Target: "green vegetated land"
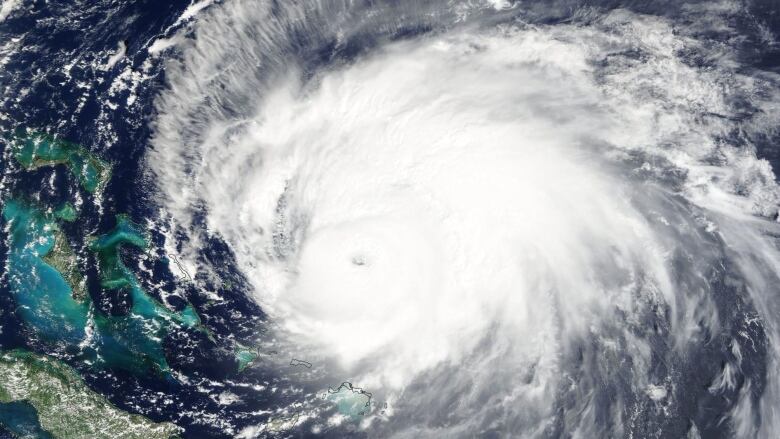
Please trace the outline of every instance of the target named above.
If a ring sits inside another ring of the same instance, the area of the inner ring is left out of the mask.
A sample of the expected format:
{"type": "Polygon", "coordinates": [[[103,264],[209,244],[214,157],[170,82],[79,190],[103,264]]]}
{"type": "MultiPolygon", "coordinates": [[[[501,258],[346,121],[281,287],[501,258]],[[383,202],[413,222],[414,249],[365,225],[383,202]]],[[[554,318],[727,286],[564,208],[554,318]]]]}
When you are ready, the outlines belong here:
{"type": "Polygon", "coordinates": [[[7,429],[21,437],[27,432],[37,433],[34,437],[79,438],[132,438],[145,439],[178,437],[179,428],[170,423],[156,423],[142,416],[127,413],[115,407],[103,397],[90,389],[76,371],[63,363],[52,358],[23,351],[16,350],[0,354],[0,420],[7,429]]]}
{"type": "Polygon", "coordinates": [[[16,160],[27,169],[31,170],[43,167],[64,164],[77,179],[82,187],[89,193],[95,193],[104,188],[111,176],[111,170],[109,164],[92,154],[85,148],[77,144],[63,140],[42,132],[19,130],[10,140],[16,160]]]}

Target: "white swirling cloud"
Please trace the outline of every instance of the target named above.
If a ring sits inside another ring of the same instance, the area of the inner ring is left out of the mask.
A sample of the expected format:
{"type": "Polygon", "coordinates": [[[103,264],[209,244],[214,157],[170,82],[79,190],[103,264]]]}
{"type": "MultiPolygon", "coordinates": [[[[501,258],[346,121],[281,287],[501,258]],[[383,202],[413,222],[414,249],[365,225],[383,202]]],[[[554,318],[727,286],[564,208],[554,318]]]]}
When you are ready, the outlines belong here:
{"type": "MultiPolygon", "coordinates": [[[[777,120],[770,103],[773,78],[739,73],[727,47],[706,47],[692,35],[681,34],[668,20],[619,11],[573,24],[464,26],[382,45],[352,60],[312,70],[285,50],[285,37],[295,30],[344,38],[349,24],[330,20],[331,29],[307,28],[301,17],[320,17],[321,11],[290,6],[285,20],[276,12],[238,2],[222,7],[201,21],[181,60],[168,66],[170,89],[160,99],[154,148],[148,159],[170,214],[188,230],[194,205],[205,210],[208,229],[229,243],[259,302],[282,329],[279,335],[371,388],[416,407],[452,408],[454,422],[436,431],[467,436],[501,420],[505,428],[533,435],[550,430],[562,394],[573,394],[581,415],[563,420],[566,430],[586,435],[601,435],[588,380],[575,381],[570,361],[592,339],[611,368],[626,367],[631,387],[656,402],[673,398],[674,382],[653,375],[651,332],[632,329],[654,319],[667,329],[669,349],[681,353],[721,329],[714,287],[706,272],[729,257],[765,324],[768,340],[777,347],[776,298],[767,295],[765,286],[777,280],[779,254],[762,234],[777,227],[763,217],[775,215],[778,193],[771,167],[747,145],[728,141],[733,130],[762,131],[777,120]],[[746,100],[764,112],[743,124],[732,117],[746,100]],[[706,68],[690,64],[685,51],[703,53],[715,60],[706,68]],[[435,389],[418,389],[424,381],[442,383],[435,389]]],[[[746,399],[733,410],[734,429],[770,431],[776,425],[770,408],[777,399],[777,372],[771,372],[761,408],[746,399]],[[754,410],[766,419],[760,427],[749,423],[754,410]]],[[[610,375],[594,365],[584,367],[586,376],[610,375]]],[[[423,434],[410,423],[406,434],[423,434]]],[[[622,425],[620,408],[610,414],[622,425]]]]}

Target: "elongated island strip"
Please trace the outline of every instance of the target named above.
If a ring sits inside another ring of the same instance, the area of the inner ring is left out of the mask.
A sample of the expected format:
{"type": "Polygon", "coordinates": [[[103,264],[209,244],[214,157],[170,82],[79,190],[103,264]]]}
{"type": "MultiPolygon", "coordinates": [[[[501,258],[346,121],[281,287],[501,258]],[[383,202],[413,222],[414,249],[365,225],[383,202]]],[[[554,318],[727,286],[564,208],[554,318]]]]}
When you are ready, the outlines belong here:
{"type": "MultiPolygon", "coordinates": [[[[45,432],[39,436],[48,436],[57,438],[108,438],[168,439],[178,437],[179,428],[170,423],[156,423],[142,416],[125,412],[112,405],[108,400],[90,389],[76,371],[63,363],[54,359],[24,351],[15,350],[3,353],[0,357],[0,412],[4,407],[18,410],[24,408],[24,404],[13,406],[8,404],[14,402],[23,402],[34,408],[38,418],[39,428],[45,432]]],[[[3,424],[12,430],[31,426],[19,424],[24,420],[17,416],[15,425],[3,424]]]]}
{"type": "Polygon", "coordinates": [[[54,244],[50,251],[42,257],[43,261],[61,274],[72,290],[72,295],[75,300],[82,302],[86,299],[87,295],[86,281],[79,268],[76,256],[65,234],[58,228],[53,231],[54,237],[54,244]]]}
{"type": "Polygon", "coordinates": [[[47,166],[64,164],[77,179],[82,187],[90,193],[96,193],[103,189],[111,177],[110,165],[91,153],[85,148],[77,144],[58,138],[46,133],[28,130],[18,130],[10,139],[16,160],[27,170],[31,170],[47,166]]]}

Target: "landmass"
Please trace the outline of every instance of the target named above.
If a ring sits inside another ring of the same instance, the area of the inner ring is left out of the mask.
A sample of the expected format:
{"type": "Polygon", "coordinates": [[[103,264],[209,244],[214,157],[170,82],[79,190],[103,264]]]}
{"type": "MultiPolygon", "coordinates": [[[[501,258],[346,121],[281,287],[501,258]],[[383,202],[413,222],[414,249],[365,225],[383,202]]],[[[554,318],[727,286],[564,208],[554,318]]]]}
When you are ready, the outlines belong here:
{"type": "Polygon", "coordinates": [[[209,332],[200,325],[200,318],[190,303],[182,310],[178,312],[170,310],[143,290],[132,271],[122,261],[120,253],[122,245],[131,245],[144,250],[148,245],[148,238],[142,227],[134,223],[125,215],[118,215],[116,226],[106,234],[91,239],[89,246],[97,257],[102,287],[109,290],[127,290],[133,303],[128,317],[120,320],[116,318],[110,320],[112,326],[116,326],[113,334],[135,334],[136,338],[124,336],[135,350],[149,353],[161,371],[168,372],[168,365],[160,342],[169,329],[170,325],[177,325],[200,330],[211,336],[209,332]]]}
{"type": "Polygon", "coordinates": [[[63,363],[51,358],[24,351],[16,350],[0,354],[0,420],[7,429],[18,435],[28,430],[38,433],[33,437],[82,438],[112,438],[165,439],[178,437],[179,428],[170,423],[156,423],[142,416],[125,412],[115,407],[106,399],[90,389],[76,371],[63,363]]]}
{"type": "Polygon", "coordinates": [[[249,366],[257,359],[258,355],[257,351],[253,349],[248,348],[238,344],[236,346],[235,357],[238,364],[237,366],[238,372],[242,372],[244,370],[249,366]]]}
{"type": "Polygon", "coordinates": [[[293,415],[288,417],[281,417],[273,418],[268,421],[266,425],[267,430],[271,432],[279,432],[289,430],[293,428],[297,424],[300,414],[297,413],[293,415]]]}
{"type": "Polygon", "coordinates": [[[10,199],[5,202],[2,212],[9,235],[9,249],[6,265],[9,289],[18,305],[17,311],[25,321],[46,339],[77,344],[85,337],[85,328],[88,321],[89,305],[82,294],[73,294],[74,290],[59,270],[69,274],[72,281],[80,278],[73,273],[75,257],[53,218],[31,203],[10,199]]]}
{"type": "Polygon", "coordinates": [[[80,302],[86,301],[87,293],[86,283],[84,277],[80,272],[76,256],[65,235],[56,225],[56,223],[51,223],[54,244],[50,251],[41,258],[44,262],[59,272],[72,289],[72,295],[74,299],[80,302]]]}
{"type": "Polygon", "coordinates": [[[293,358],[292,360],[291,358],[290,365],[293,366],[302,366],[307,368],[311,368],[312,366],[313,365],[309,362],[293,358]]]}
{"type": "Polygon", "coordinates": [[[25,169],[32,170],[42,167],[64,164],[77,179],[82,187],[89,193],[96,193],[104,188],[111,176],[111,172],[109,164],[99,158],[80,145],[55,137],[50,134],[28,130],[18,130],[11,140],[15,158],[25,169]]]}
{"type": "Polygon", "coordinates": [[[192,328],[200,325],[200,319],[193,307],[188,304],[181,312],[174,312],[158,302],[143,290],[131,270],[124,265],[120,256],[120,250],[123,245],[131,245],[145,250],[148,245],[148,238],[141,227],[133,222],[125,215],[118,215],[116,225],[113,230],[99,237],[92,239],[90,243],[90,248],[97,256],[101,279],[101,286],[110,290],[129,288],[133,303],[131,312],[148,319],[171,320],[192,328]]]}
{"type": "Polygon", "coordinates": [[[372,394],[358,387],[353,386],[351,382],[344,382],[336,388],[329,388],[328,393],[326,398],[336,404],[338,412],[354,420],[356,420],[363,416],[367,415],[370,411],[372,394]]]}
{"type": "Polygon", "coordinates": [[[78,213],[74,206],[71,203],[67,202],[54,212],[54,216],[59,219],[68,222],[72,222],[76,220],[78,216],[78,213]]]}
{"type": "Polygon", "coordinates": [[[192,281],[192,279],[190,275],[180,262],[176,255],[172,254],[169,254],[168,257],[173,260],[177,267],[184,276],[190,281],[192,281]]]}

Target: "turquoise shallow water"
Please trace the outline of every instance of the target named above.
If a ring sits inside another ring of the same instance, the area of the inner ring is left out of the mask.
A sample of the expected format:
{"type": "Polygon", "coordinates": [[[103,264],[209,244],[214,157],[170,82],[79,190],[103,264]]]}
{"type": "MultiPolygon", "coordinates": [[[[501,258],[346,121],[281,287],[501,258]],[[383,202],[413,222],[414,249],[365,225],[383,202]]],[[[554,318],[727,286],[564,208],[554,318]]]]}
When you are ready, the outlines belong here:
{"type": "Polygon", "coordinates": [[[132,271],[122,262],[120,253],[123,244],[143,248],[147,245],[143,230],[124,216],[118,216],[117,225],[112,231],[93,240],[89,248],[97,254],[101,270],[101,287],[117,293],[126,289],[132,300],[130,312],[123,316],[107,316],[93,311],[89,296],[82,301],[74,299],[72,288],[60,272],[44,261],[43,257],[53,252],[59,228],[55,217],[30,204],[10,199],[3,208],[3,216],[10,226],[11,238],[8,266],[11,291],[19,306],[18,310],[22,318],[36,334],[51,343],[61,343],[82,348],[85,358],[136,372],[143,372],[152,369],[165,374],[170,371],[161,342],[172,326],[195,328],[201,323],[198,315],[190,305],[179,313],[169,310],[150,296],[142,289],[132,271]],[[86,328],[96,328],[91,340],[86,328]]]}
{"type": "Polygon", "coordinates": [[[193,308],[189,305],[180,313],[172,312],[151,297],[142,289],[133,273],[121,260],[120,250],[123,245],[130,245],[143,249],[147,249],[147,240],[141,227],[131,221],[124,215],[119,215],[114,229],[92,241],[90,248],[97,254],[101,271],[101,284],[105,289],[116,290],[128,289],[132,300],[131,314],[137,315],[162,327],[165,321],[169,321],[189,327],[195,327],[201,322],[193,308]]]}
{"type": "Polygon", "coordinates": [[[9,286],[19,306],[18,311],[24,320],[32,326],[39,335],[52,341],[63,341],[76,344],[86,336],[85,330],[87,326],[89,307],[88,303],[74,300],[71,288],[60,273],[41,259],[54,248],[57,224],[41,212],[29,205],[13,200],[8,200],[3,209],[3,215],[10,227],[10,253],[8,258],[9,278],[9,286]]]}
{"type": "Polygon", "coordinates": [[[371,393],[367,392],[360,388],[354,387],[350,382],[344,382],[337,389],[329,388],[327,399],[335,403],[339,413],[347,417],[353,421],[358,421],[367,413],[371,410],[371,393]]]}
{"type": "MultiPolygon", "coordinates": [[[[280,398],[252,389],[276,377],[249,366],[239,374],[233,355],[234,341],[255,352],[259,307],[243,294],[245,285],[222,247],[210,246],[227,282],[212,287],[222,298],[216,304],[194,287],[195,272],[185,280],[173,275],[164,255],[156,228],[151,230],[149,256],[140,272],[131,243],[123,242],[122,257],[139,290],[128,284],[118,291],[103,287],[96,255],[88,248],[90,234],[104,235],[111,231],[116,215],[129,211],[143,225],[157,217],[155,205],[149,197],[137,204],[139,194],[148,194],[148,185],[138,181],[140,157],[146,147],[145,110],[158,87],[163,57],[150,57],[143,45],[183,27],[187,21],[171,25],[191,5],[189,0],[145,3],[127,2],[75,1],[27,5],[19,3],[0,24],[0,40],[12,46],[5,46],[2,78],[9,91],[0,96],[0,146],[5,154],[0,161],[0,210],[5,218],[15,217],[20,235],[12,245],[9,225],[4,221],[0,252],[3,267],[0,297],[0,347],[26,349],[67,361],[82,374],[89,386],[126,410],[160,420],[171,420],[188,429],[184,437],[225,437],[227,428],[234,432],[268,418],[268,410],[280,398]],[[44,255],[42,247],[52,248],[51,235],[65,235],[78,256],[76,272],[82,275],[87,288],[80,287],[58,261],[44,255]],[[152,65],[134,96],[134,104],[108,111],[109,100],[127,100],[129,89],[112,85],[123,70],[148,59],[152,65]],[[66,201],[75,209],[44,216],[42,222],[59,224],[62,230],[52,233],[36,230],[26,216],[61,208],[66,201]],[[112,67],[103,68],[119,42],[127,39],[127,55],[112,67]],[[227,389],[243,399],[243,404],[221,405],[215,396],[227,389]],[[124,315],[107,316],[102,305],[127,301],[124,315]],[[171,381],[169,372],[156,373],[167,366],[188,379],[171,381]],[[45,242],[24,249],[30,240],[43,237],[45,242]],[[170,310],[159,298],[173,295],[170,310]],[[42,276],[36,281],[30,272],[34,265],[42,276]],[[193,329],[202,320],[210,332],[193,329]],[[75,329],[68,335],[60,331],[69,324],[75,329]],[[8,201],[15,200],[16,208],[3,209],[8,201]],[[14,275],[17,283],[12,292],[9,280],[14,275]],[[210,382],[193,379],[206,375],[210,382]]],[[[0,427],[0,438],[12,434],[7,428],[0,427]]]]}

